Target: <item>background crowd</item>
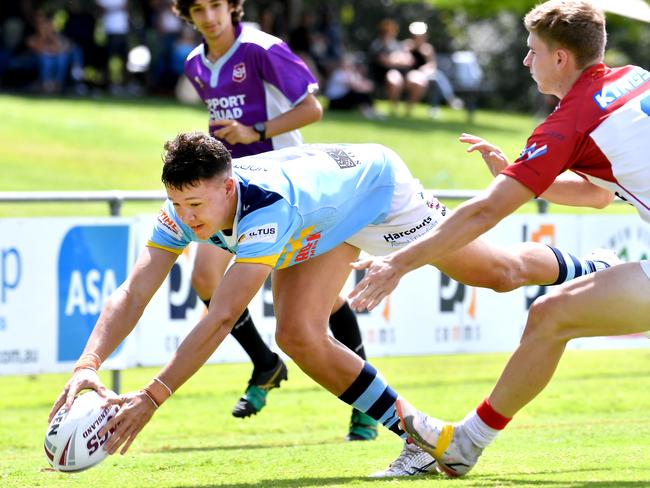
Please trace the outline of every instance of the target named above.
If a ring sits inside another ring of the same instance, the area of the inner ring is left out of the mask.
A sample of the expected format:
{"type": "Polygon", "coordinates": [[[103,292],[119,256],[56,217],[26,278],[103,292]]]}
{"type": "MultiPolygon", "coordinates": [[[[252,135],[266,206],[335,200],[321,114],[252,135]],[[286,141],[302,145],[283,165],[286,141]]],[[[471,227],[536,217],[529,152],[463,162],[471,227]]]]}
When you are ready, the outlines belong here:
{"type": "MultiPolygon", "coordinates": [[[[0,3],[0,90],[52,95],[92,95],[137,96],[148,94],[192,99],[193,92],[183,80],[183,64],[188,54],[201,40],[198,32],[172,12],[172,0],[68,0],[48,1],[26,0],[0,3]]],[[[454,93],[454,85],[468,100],[468,108],[475,106],[473,95],[481,89],[482,73],[475,55],[467,50],[460,62],[447,57],[447,64],[441,67],[436,58],[436,51],[428,39],[426,22],[416,21],[405,24],[405,34],[401,37],[399,22],[390,18],[380,19],[364,39],[348,39],[340,22],[341,12],[327,3],[316,9],[304,8],[291,23],[281,2],[259,3],[249,2],[244,20],[286,41],[294,52],[302,58],[320,82],[321,90],[333,110],[359,110],[367,118],[383,118],[373,107],[375,97],[390,99],[393,114],[410,115],[414,104],[423,101],[431,103],[431,115],[435,117],[439,103],[446,103],[455,108],[462,108],[465,103],[454,93]],[[403,100],[405,109],[397,108],[403,100]]]]}
{"type": "MultiPolygon", "coordinates": [[[[434,118],[440,104],[467,108],[470,116],[478,103],[491,108],[534,109],[544,102],[536,95],[519,61],[525,54],[518,12],[500,9],[485,1],[479,11],[472,11],[470,3],[464,2],[455,9],[438,9],[433,2],[378,2],[374,0],[250,0],[246,2],[244,20],[284,40],[305,61],[320,83],[321,93],[329,99],[331,110],[359,109],[367,118],[382,118],[373,107],[373,100],[378,97],[390,100],[389,109],[393,115],[409,115],[415,103],[426,101],[434,118]]],[[[170,0],[22,0],[18,2],[0,2],[0,90],[42,94],[139,96],[149,95],[192,97],[193,91],[182,83],[183,63],[187,54],[201,41],[196,31],[173,14],[170,0]]],[[[608,64],[615,66],[626,64],[632,56],[642,66],[650,65],[650,32],[642,22],[613,16],[609,19],[608,64]]],[[[523,12],[531,3],[521,0],[523,12]]]]}

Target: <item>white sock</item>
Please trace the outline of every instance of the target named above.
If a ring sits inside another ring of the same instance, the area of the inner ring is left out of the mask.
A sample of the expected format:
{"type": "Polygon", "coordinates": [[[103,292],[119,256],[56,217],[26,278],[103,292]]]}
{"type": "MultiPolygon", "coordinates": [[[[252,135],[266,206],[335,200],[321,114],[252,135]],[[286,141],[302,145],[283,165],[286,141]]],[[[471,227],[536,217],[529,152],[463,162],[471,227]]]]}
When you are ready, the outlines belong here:
{"type": "Polygon", "coordinates": [[[465,433],[476,446],[483,449],[488,445],[496,438],[500,431],[490,427],[480,418],[475,410],[467,415],[460,424],[465,433]]]}

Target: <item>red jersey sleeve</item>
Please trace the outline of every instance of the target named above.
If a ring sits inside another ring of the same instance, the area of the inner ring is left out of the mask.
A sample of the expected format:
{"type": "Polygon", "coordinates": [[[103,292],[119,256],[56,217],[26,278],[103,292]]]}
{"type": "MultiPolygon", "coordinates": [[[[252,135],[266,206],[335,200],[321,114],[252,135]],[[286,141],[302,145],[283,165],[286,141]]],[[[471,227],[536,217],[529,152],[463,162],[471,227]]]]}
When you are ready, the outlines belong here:
{"type": "Polygon", "coordinates": [[[581,137],[576,128],[576,119],[570,110],[560,107],[545,120],[542,124],[537,127],[529,138],[525,147],[515,162],[504,169],[502,173],[513,178],[531,190],[537,197],[541,194],[554,182],[555,178],[569,168],[576,148],[580,146],[581,137]]]}

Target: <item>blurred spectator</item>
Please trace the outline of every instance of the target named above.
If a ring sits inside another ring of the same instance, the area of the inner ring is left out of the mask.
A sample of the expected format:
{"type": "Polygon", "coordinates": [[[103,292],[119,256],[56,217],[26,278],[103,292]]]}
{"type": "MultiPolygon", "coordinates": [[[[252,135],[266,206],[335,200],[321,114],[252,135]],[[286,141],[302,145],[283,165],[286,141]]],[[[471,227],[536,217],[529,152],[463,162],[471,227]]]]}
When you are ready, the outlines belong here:
{"type": "Polygon", "coordinates": [[[342,59],[339,66],[331,74],[326,85],[325,94],[329,101],[329,110],[348,110],[359,109],[363,116],[369,119],[379,119],[383,117],[374,110],[372,94],[374,90],[374,83],[365,76],[359,69],[353,55],[345,54],[342,59]]]}
{"type": "Polygon", "coordinates": [[[404,75],[413,64],[413,58],[410,52],[404,49],[403,45],[397,38],[399,30],[398,24],[393,19],[383,19],[378,26],[378,36],[371,44],[369,48],[369,55],[371,75],[378,86],[383,88],[387,97],[391,102],[391,112],[396,113],[404,85],[404,75]]]}
{"type": "Polygon", "coordinates": [[[322,49],[318,52],[315,60],[320,70],[326,78],[330,75],[333,70],[342,62],[343,52],[343,43],[341,29],[337,19],[338,17],[331,6],[326,6],[321,11],[321,15],[317,29],[318,35],[322,49]]]}
{"type": "Polygon", "coordinates": [[[323,82],[323,77],[314,59],[317,52],[322,51],[322,48],[316,46],[322,41],[318,37],[314,25],[313,14],[307,10],[301,14],[299,22],[295,28],[290,32],[289,37],[288,44],[292,51],[302,59],[321,85],[323,82]]]}
{"type": "Polygon", "coordinates": [[[40,10],[35,13],[35,32],[27,38],[27,46],[36,56],[38,62],[39,82],[39,87],[41,91],[47,94],[60,93],[63,89],[67,77],[71,59],[72,49],[70,41],[56,31],[54,27],[51,15],[40,10]]]}
{"type": "Polygon", "coordinates": [[[483,73],[476,56],[474,52],[470,51],[458,51],[453,53],[451,57],[453,69],[452,78],[455,89],[465,100],[465,106],[467,110],[470,121],[472,120],[476,108],[478,96],[482,88],[483,77],[483,73]]]}
{"type": "Polygon", "coordinates": [[[463,107],[463,102],[455,94],[451,83],[443,71],[438,69],[435,50],[432,44],[428,42],[427,37],[428,28],[426,22],[414,22],[409,25],[410,38],[403,42],[413,57],[414,62],[411,69],[407,74],[406,90],[408,94],[407,114],[411,113],[413,105],[423,99],[428,90],[431,90],[430,104],[431,102],[430,114],[433,118],[437,115],[441,97],[453,108],[458,109],[463,107]]]}
{"type": "Polygon", "coordinates": [[[84,69],[88,63],[97,68],[101,67],[106,60],[95,40],[96,19],[94,13],[89,9],[85,3],[80,0],[68,0],[66,8],[67,16],[62,33],[71,42],[72,56],[72,69],[71,73],[75,86],[76,93],[83,94],[86,90],[84,69]]]}
{"type": "MultiPolygon", "coordinates": [[[[152,48],[153,54],[153,63],[151,75],[153,88],[158,92],[165,93],[171,93],[175,86],[180,72],[173,70],[173,59],[175,46],[176,42],[180,35],[183,28],[183,21],[172,11],[173,0],[150,0],[150,4],[153,12],[153,23],[155,31],[155,42],[152,48]]],[[[182,74],[182,66],[180,71],[182,74]]]]}
{"type": "Polygon", "coordinates": [[[36,58],[26,45],[26,39],[32,27],[34,19],[34,10],[31,0],[26,0],[19,2],[0,2],[0,83],[4,86],[18,87],[27,85],[36,79],[38,70],[36,58]]]}
{"type": "Polygon", "coordinates": [[[128,41],[129,25],[128,0],[96,0],[97,5],[102,9],[101,24],[106,35],[107,45],[107,63],[104,68],[106,78],[110,85],[111,93],[116,94],[122,93],[122,86],[126,79],[126,67],[128,56],[128,41]],[[116,78],[111,76],[110,62],[115,58],[119,59],[119,66],[116,78]]]}

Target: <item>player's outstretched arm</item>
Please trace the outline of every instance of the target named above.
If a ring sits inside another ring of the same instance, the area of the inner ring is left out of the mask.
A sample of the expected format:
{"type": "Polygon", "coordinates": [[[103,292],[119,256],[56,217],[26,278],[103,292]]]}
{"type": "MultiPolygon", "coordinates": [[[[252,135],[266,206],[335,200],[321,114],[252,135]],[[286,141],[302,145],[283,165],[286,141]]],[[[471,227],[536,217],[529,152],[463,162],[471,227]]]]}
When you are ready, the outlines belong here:
{"type": "Polygon", "coordinates": [[[55,402],[48,417],[50,421],[64,402],[69,409],[78,392],[88,388],[96,390],[101,396],[107,396],[105,387],[101,382],[96,372],[101,364],[129,334],[135,326],[146,306],[169,272],[177,256],[171,252],[160,249],[147,247],[141,253],[127,279],[111,296],[104,307],[87,343],[83,353],[76,365],[72,376],[55,402]]]}
{"type": "Polygon", "coordinates": [[[358,311],[375,308],[395,287],[403,275],[426,264],[435,265],[451,253],[460,249],[481,235],[534,196],[530,190],[516,180],[504,175],[498,175],[484,192],[461,205],[429,233],[388,256],[352,263],[354,269],[367,269],[366,274],[349,295],[352,308],[358,311]]]}
{"type": "Polygon", "coordinates": [[[121,448],[120,453],[125,454],[134,440],[153,415],[158,407],[205,363],[230,332],[238,319],[271,272],[271,267],[262,264],[244,263],[235,263],[228,271],[211,299],[208,314],[197,324],[183,341],[170,361],[152,381],[142,391],[129,393],[106,400],[108,405],[119,405],[120,409],[117,415],[107,423],[98,436],[115,429],[106,445],[107,450],[111,455],[121,448]]]}
{"type": "Polygon", "coordinates": [[[478,151],[481,155],[488,168],[495,178],[501,171],[507,167],[509,163],[506,156],[500,148],[477,136],[470,134],[464,133],[459,137],[459,141],[470,145],[467,149],[467,153],[478,151]]]}

